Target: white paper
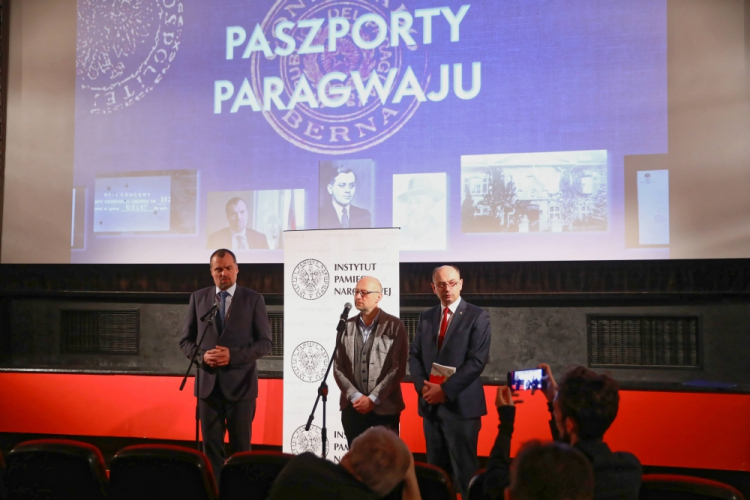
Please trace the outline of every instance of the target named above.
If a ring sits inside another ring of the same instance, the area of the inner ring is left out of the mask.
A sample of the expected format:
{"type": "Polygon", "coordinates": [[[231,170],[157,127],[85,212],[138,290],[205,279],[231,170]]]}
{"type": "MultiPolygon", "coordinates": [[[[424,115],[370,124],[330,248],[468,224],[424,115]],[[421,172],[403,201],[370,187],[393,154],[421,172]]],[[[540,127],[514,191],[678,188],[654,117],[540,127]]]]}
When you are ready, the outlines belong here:
{"type": "Polygon", "coordinates": [[[669,245],[669,183],[668,170],[653,170],[637,172],[638,213],[639,221],[639,244],[644,245],[669,245]]]}

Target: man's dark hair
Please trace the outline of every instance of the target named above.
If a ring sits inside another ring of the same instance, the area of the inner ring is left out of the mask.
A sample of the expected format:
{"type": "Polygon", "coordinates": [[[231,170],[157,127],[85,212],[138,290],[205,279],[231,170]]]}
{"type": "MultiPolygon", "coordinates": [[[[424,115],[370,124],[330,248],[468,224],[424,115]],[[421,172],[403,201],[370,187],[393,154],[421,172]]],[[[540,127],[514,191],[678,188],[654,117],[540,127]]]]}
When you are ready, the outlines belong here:
{"type": "Polygon", "coordinates": [[[445,267],[450,267],[454,269],[458,274],[460,279],[460,274],[461,274],[459,269],[456,265],[448,264],[444,264],[446,265],[441,265],[434,268],[431,276],[434,283],[434,279],[435,275],[440,268],[445,267]]]}
{"type": "Polygon", "coordinates": [[[232,197],[227,203],[225,207],[225,211],[226,211],[231,207],[235,206],[240,202],[242,202],[246,207],[247,209],[247,204],[244,199],[237,197],[232,197]]]}
{"type": "Polygon", "coordinates": [[[582,366],[577,366],[568,371],[563,377],[559,385],[557,399],[560,410],[563,417],[570,417],[577,424],[579,438],[585,440],[598,440],[603,438],[604,434],[616,417],[619,405],[619,385],[614,379],[604,374],[600,375],[582,366]]]}
{"type": "Polygon", "coordinates": [[[591,463],[582,453],[568,445],[556,442],[544,444],[538,441],[530,441],[522,446],[511,467],[511,482],[509,488],[512,498],[516,500],[589,500],[593,498],[594,488],[594,477],[591,463]]]}
{"type": "Polygon", "coordinates": [[[212,253],[209,263],[211,264],[213,260],[214,257],[217,256],[220,258],[224,258],[227,254],[231,255],[235,264],[237,264],[237,260],[235,255],[231,250],[225,249],[218,249],[212,253]]]}
{"type": "Polygon", "coordinates": [[[357,174],[347,167],[342,166],[334,169],[330,172],[328,181],[327,185],[333,185],[337,176],[341,174],[345,174],[352,173],[355,178],[355,183],[357,178],[357,174]]]}

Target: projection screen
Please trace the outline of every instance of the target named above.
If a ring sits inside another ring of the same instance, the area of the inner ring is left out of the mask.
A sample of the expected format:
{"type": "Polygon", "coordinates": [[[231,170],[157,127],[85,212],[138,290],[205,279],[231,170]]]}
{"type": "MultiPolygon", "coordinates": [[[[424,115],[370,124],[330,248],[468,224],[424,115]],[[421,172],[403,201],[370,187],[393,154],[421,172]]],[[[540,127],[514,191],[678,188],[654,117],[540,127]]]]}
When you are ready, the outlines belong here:
{"type": "Polygon", "coordinates": [[[62,1],[55,17],[36,1],[12,4],[8,144],[2,262],[138,263],[204,262],[216,247],[233,248],[243,262],[282,262],[284,231],[346,227],[401,227],[401,261],[615,260],[750,256],[747,233],[736,225],[750,215],[746,199],[718,194],[705,176],[721,171],[725,190],[738,192],[736,182],[749,183],[746,141],[748,137],[745,2],[697,2],[677,7],[665,0],[450,1],[446,0],[282,0],[272,1],[190,0],[62,1]],[[703,66],[698,77],[724,83],[700,88],[724,107],[704,102],[705,110],[675,105],[675,99],[690,94],[691,84],[679,80],[699,62],[717,57],[697,52],[682,59],[681,47],[696,12],[712,14],[692,36],[711,41],[721,54],[721,73],[703,66]],[[21,91],[37,80],[47,81],[58,73],[60,84],[47,89],[69,105],[36,109],[21,91]],[[674,132],[695,116],[713,116],[718,133],[705,144],[674,132]],[[691,214],[689,208],[701,183],[706,197],[731,205],[732,217],[691,214]],[[717,229],[710,242],[696,236],[708,226],[717,229]],[[37,157],[29,153],[44,144],[52,149],[37,157]],[[711,153],[699,159],[690,148],[711,153]],[[51,144],[38,135],[55,136],[51,144]]]}

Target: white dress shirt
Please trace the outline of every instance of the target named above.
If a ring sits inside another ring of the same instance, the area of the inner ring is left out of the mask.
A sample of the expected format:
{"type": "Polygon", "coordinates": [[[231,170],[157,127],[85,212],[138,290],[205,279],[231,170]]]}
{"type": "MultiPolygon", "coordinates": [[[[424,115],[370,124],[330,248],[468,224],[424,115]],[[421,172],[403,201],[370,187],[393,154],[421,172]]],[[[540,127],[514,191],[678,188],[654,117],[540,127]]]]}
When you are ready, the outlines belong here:
{"type": "Polygon", "coordinates": [[[342,217],[344,208],[346,208],[350,223],[351,225],[351,213],[350,209],[351,205],[347,205],[346,207],[339,205],[332,197],[332,203],[337,215],[338,219],[341,224],[341,222],[342,217]]]}
{"type": "MultiPolygon", "coordinates": [[[[448,328],[450,324],[461,301],[460,295],[453,303],[448,306],[449,311],[448,318],[448,328]]],[[[444,312],[446,308],[441,305],[440,318],[440,322],[438,326],[438,336],[439,338],[440,328],[442,323],[442,319],[444,312]]],[[[447,327],[446,330],[447,332],[447,327]]]]}
{"type": "Polygon", "coordinates": [[[249,249],[249,243],[246,237],[246,231],[242,230],[244,231],[238,233],[232,232],[231,237],[232,250],[249,249]],[[238,238],[244,243],[244,248],[241,247],[238,238]]]}

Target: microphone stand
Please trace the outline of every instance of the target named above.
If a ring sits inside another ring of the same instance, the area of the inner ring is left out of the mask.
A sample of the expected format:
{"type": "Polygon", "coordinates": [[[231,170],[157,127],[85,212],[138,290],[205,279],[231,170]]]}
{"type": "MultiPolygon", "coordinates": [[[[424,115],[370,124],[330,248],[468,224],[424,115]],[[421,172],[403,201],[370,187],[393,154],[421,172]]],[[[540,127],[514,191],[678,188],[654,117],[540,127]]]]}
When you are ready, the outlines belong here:
{"type": "Polygon", "coordinates": [[[192,354],[189,365],[181,383],[179,390],[182,391],[185,385],[191,369],[194,364],[196,365],[196,369],[195,384],[196,388],[195,393],[196,404],[195,415],[195,441],[197,450],[201,452],[200,429],[199,398],[198,392],[200,376],[200,364],[202,360],[196,361],[196,355],[198,354],[200,346],[207,330],[213,323],[218,309],[208,316],[203,330],[199,336],[192,354]]]}
{"type": "Polygon", "coordinates": [[[326,409],[328,390],[327,379],[333,363],[335,359],[341,335],[346,328],[346,320],[342,317],[337,329],[336,343],[326,371],[317,392],[317,396],[309,418],[305,427],[305,431],[309,431],[311,425],[314,417],[318,403],[322,398],[322,405],[323,411],[321,433],[321,438],[322,446],[321,457],[325,458],[327,454],[326,451],[327,437],[326,414],[326,409]]]}

